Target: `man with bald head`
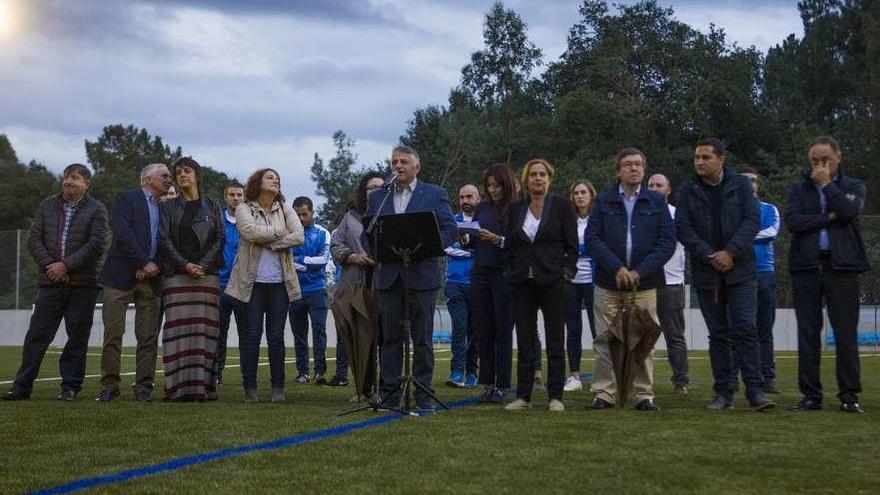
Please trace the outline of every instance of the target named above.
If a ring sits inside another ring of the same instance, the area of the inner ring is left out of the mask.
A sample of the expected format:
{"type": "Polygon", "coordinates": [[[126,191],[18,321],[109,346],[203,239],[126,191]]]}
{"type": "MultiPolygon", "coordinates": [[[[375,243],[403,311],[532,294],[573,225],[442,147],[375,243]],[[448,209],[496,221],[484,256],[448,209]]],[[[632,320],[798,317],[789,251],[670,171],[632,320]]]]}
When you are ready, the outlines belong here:
{"type": "MultiPolygon", "coordinates": [[[[474,336],[473,306],[471,302],[471,290],[470,275],[473,263],[473,250],[464,248],[457,242],[445,249],[447,256],[447,275],[444,293],[447,299],[447,307],[452,323],[451,345],[452,355],[449,377],[447,381],[447,386],[475,388],[477,383],[477,348],[474,336]]],[[[469,222],[473,220],[473,215],[480,198],[479,190],[472,184],[466,184],[460,188],[458,196],[460,211],[455,217],[456,222],[469,222]]]]}
{"type": "MultiPolygon", "coordinates": [[[[680,242],[676,242],[674,253],[664,267],[665,284],[658,287],[657,292],[657,306],[658,318],[662,327],[667,347],[668,360],[673,373],[672,380],[675,393],[683,395],[688,394],[689,377],[687,355],[687,346],[684,334],[685,330],[684,309],[685,304],[684,289],[685,259],[684,247],[680,242]]],[[[669,179],[660,173],[651,176],[648,182],[649,189],[660,194],[666,200],[670,215],[674,220],[676,207],[668,203],[672,189],[669,179]]]]}

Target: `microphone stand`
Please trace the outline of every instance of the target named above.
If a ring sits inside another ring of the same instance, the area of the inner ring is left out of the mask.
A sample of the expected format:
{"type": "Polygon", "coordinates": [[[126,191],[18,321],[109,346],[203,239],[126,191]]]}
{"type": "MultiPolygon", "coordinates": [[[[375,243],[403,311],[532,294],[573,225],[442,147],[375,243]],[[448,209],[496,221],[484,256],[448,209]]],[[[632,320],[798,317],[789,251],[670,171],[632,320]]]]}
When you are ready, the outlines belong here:
{"type": "MultiPolygon", "coordinates": [[[[418,416],[417,413],[407,411],[398,407],[386,405],[384,400],[379,397],[380,372],[377,372],[375,365],[371,371],[375,373],[373,383],[373,392],[367,404],[348,410],[342,412],[337,415],[339,417],[366,410],[372,410],[377,413],[380,410],[388,410],[396,412],[400,414],[418,416]]],[[[380,214],[394,190],[393,186],[398,176],[394,175],[387,185],[384,195],[365,232],[366,236],[372,236],[374,249],[377,254],[379,252],[378,243],[378,233],[382,226],[378,222],[380,214]]],[[[376,365],[379,365],[380,345],[377,338],[377,342],[373,345],[376,349],[376,365]]]]}

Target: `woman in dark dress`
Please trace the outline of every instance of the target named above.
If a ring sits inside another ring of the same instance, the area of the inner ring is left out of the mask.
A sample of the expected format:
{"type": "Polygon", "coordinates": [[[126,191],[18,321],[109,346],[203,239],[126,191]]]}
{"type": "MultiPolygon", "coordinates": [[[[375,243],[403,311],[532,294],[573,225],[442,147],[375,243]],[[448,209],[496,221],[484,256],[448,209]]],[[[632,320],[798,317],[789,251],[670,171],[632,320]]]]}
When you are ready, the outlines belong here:
{"type": "Polygon", "coordinates": [[[165,401],[213,400],[217,399],[214,374],[217,340],[219,332],[219,284],[216,271],[224,264],[222,253],[225,240],[225,229],[220,205],[213,199],[202,194],[199,187],[200,166],[193,158],[183,157],[174,164],[173,171],[179,195],[162,203],[160,210],[159,250],[164,280],[163,301],[165,320],[162,337],[165,384],[165,401]]]}

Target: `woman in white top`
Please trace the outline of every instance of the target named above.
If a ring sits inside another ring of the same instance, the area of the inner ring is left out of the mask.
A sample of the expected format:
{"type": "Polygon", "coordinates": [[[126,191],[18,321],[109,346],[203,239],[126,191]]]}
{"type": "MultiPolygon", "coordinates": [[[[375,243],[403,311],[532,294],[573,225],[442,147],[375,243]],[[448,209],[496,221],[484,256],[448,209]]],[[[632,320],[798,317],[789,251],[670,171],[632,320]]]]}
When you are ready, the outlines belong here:
{"type": "Polygon", "coordinates": [[[577,273],[566,288],[566,314],[565,321],[567,337],[566,342],[567,353],[569,361],[569,375],[565,380],[564,392],[579,391],[583,388],[580,374],[580,369],[582,350],[582,334],[583,330],[582,309],[586,307],[591,334],[595,339],[595,332],[593,320],[593,274],[592,260],[587,251],[584,237],[589,218],[589,214],[597,195],[596,189],[590,181],[583,179],[573,181],[569,189],[569,197],[574,207],[577,220],[578,248],[577,273]]]}
{"type": "Polygon", "coordinates": [[[577,225],[572,205],[566,198],[548,194],[554,174],[554,168],[547,161],[538,159],[527,162],[523,171],[526,199],[513,205],[509,214],[504,242],[505,274],[512,286],[518,351],[517,368],[517,399],[505,407],[510,410],[526,409],[530,407],[535,370],[538,310],[543,313],[547,353],[549,407],[551,411],[564,411],[563,392],[565,370],[564,335],[565,287],[576,273],[577,253],[577,225]]]}
{"type": "Polygon", "coordinates": [[[240,337],[240,359],[246,403],[259,403],[257,392],[257,368],[260,344],[265,322],[269,359],[272,393],[270,401],[284,402],[285,363],[284,328],[290,302],[301,297],[299,284],[290,248],[303,244],[304,234],[302,224],[294,211],[285,201],[280,189],[280,177],[275,170],[264,168],[253,173],[248,180],[245,189],[245,201],[235,209],[236,224],[240,237],[238,252],[226,291],[227,294],[247,304],[248,326],[240,337]]]}

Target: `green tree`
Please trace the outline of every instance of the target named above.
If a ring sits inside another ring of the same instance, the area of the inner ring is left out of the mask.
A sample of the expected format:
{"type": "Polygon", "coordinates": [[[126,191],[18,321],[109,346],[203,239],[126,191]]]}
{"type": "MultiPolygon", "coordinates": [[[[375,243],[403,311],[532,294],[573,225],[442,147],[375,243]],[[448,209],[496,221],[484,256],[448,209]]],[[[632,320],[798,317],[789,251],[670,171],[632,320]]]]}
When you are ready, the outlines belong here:
{"type": "MultiPolygon", "coordinates": [[[[164,143],[160,136],[151,136],[147,130],[130,125],[117,125],[106,126],[99,137],[93,142],[86,140],[85,144],[87,159],[94,171],[91,193],[110,208],[115,195],[122,190],[140,187],[140,169],[151,163],[163,163],[171,167],[176,160],[183,156],[181,147],[172,148],[164,143]]],[[[227,175],[201,163],[200,187],[202,193],[222,201],[225,187],[232,179],[227,175]]]]}
{"type": "Polygon", "coordinates": [[[513,9],[506,9],[501,2],[495,2],[485,18],[483,33],[484,48],[472,54],[470,63],[462,69],[461,90],[469,95],[485,113],[488,121],[500,126],[502,141],[507,153],[506,160],[509,164],[517,150],[516,138],[518,133],[515,124],[517,117],[526,113],[535,104],[530,104],[529,86],[532,81],[532,71],[542,64],[542,52],[528,38],[527,25],[513,9]]]}
{"type": "Polygon", "coordinates": [[[333,230],[340,222],[349,204],[352,200],[357,185],[364,174],[372,170],[387,170],[387,165],[376,164],[370,167],[362,167],[358,170],[353,169],[357,160],[357,156],[353,151],[355,143],[353,139],[348,138],[342,130],[337,130],[333,135],[333,139],[336,150],[335,156],[325,165],[323,159],[316,152],[311,169],[311,177],[316,186],[317,194],[326,199],[316,213],[319,221],[324,227],[333,230]]]}
{"type": "Polygon", "coordinates": [[[118,124],[104,127],[101,135],[94,142],[86,140],[85,145],[87,159],[94,171],[92,194],[110,208],[114,197],[119,191],[139,187],[140,183],[140,172],[143,167],[151,163],[163,163],[170,165],[183,155],[180,147],[173,149],[164,143],[160,136],[152,137],[147,130],[130,125],[126,126],[118,124]]]}

